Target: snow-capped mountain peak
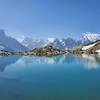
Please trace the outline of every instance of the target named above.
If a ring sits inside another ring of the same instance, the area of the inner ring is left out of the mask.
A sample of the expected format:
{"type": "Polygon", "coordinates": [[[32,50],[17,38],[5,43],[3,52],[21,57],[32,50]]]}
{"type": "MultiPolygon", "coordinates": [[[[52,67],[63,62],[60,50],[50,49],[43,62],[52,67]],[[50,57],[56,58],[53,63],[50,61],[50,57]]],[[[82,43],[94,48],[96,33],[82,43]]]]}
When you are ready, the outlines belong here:
{"type": "Polygon", "coordinates": [[[41,47],[45,44],[45,40],[41,39],[34,39],[29,37],[25,37],[27,38],[23,38],[25,39],[21,42],[23,46],[25,46],[30,49],[41,47]]]}
{"type": "Polygon", "coordinates": [[[100,34],[88,32],[84,33],[83,32],[82,39],[82,43],[87,42],[95,42],[96,40],[100,40],[100,34]]]}
{"type": "Polygon", "coordinates": [[[30,49],[31,49],[39,47],[44,47],[48,45],[50,45],[54,47],[54,48],[63,49],[70,47],[71,47],[75,46],[76,42],[74,39],[70,38],[65,38],[61,39],[55,38],[48,38],[47,40],[39,39],[25,38],[22,43],[22,44],[30,49]]]}
{"type": "Polygon", "coordinates": [[[55,38],[49,38],[46,40],[50,43],[54,42],[55,40],[55,38]]]}

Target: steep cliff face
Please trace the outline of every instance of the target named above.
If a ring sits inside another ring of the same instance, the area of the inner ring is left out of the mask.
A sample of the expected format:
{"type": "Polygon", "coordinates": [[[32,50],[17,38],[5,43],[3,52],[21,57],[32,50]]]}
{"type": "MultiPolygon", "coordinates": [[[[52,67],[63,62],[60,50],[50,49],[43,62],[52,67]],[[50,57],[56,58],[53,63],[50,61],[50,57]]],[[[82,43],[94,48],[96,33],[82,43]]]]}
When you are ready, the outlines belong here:
{"type": "Polygon", "coordinates": [[[4,31],[5,30],[0,30],[0,50],[14,51],[24,51],[29,50],[27,48],[20,43],[15,39],[11,37],[6,35],[4,31]]]}

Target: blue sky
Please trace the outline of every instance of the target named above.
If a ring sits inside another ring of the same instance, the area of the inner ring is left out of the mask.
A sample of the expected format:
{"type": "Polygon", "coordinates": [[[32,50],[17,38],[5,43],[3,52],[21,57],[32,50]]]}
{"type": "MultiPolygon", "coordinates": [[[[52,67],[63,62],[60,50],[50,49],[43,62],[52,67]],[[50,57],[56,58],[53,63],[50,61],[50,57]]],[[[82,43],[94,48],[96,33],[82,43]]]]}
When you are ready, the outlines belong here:
{"type": "Polygon", "coordinates": [[[14,37],[21,38],[19,37],[23,35],[28,36],[35,38],[41,38],[56,37],[58,38],[70,36],[70,37],[77,38],[82,34],[80,33],[89,32],[94,32],[99,33],[100,31],[100,0],[0,0],[0,28],[5,30],[7,33],[8,34],[14,37]]]}

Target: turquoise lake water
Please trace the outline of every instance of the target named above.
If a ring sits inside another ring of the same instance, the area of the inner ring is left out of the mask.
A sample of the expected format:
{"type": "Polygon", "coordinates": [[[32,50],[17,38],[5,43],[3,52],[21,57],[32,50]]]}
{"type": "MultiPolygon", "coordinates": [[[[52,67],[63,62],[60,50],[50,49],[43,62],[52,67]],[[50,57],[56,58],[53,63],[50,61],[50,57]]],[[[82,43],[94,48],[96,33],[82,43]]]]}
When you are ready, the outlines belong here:
{"type": "Polygon", "coordinates": [[[85,54],[81,56],[65,55],[63,55],[51,57],[39,57],[33,56],[29,57],[25,56],[24,57],[18,56],[12,56],[4,57],[0,57],[0,100],[100,100],[100,55],[85,55],[85,54]]]}

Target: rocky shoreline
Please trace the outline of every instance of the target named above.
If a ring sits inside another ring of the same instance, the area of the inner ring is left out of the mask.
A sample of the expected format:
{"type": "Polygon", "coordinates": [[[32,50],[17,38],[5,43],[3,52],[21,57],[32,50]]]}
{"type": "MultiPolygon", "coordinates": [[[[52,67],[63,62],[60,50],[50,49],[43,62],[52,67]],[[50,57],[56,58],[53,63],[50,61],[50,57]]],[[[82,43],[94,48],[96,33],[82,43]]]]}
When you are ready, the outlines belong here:
{"type": "Polygon", "coordinates": [[[47,47],[40,48],[36,48],[32,50],[23,52],[16,52],[2,51],[4,50],[0,51],[0,55],[3,56],[16,55],[29,56],[33,56],[31,55],[36,56],[48,56],[59,55],[63,54],[68,53],[66,50],[62,50],[54,48],[51,46],[45,46],[47,47]]]}
{"type": "Polygon", "coordinates": [[[72,51],[73,54],[80,54],[78,55],[83,54],[100,54],[100,40],[97,41],[86,45],[80,46],[73,50],[72,51]]]}

